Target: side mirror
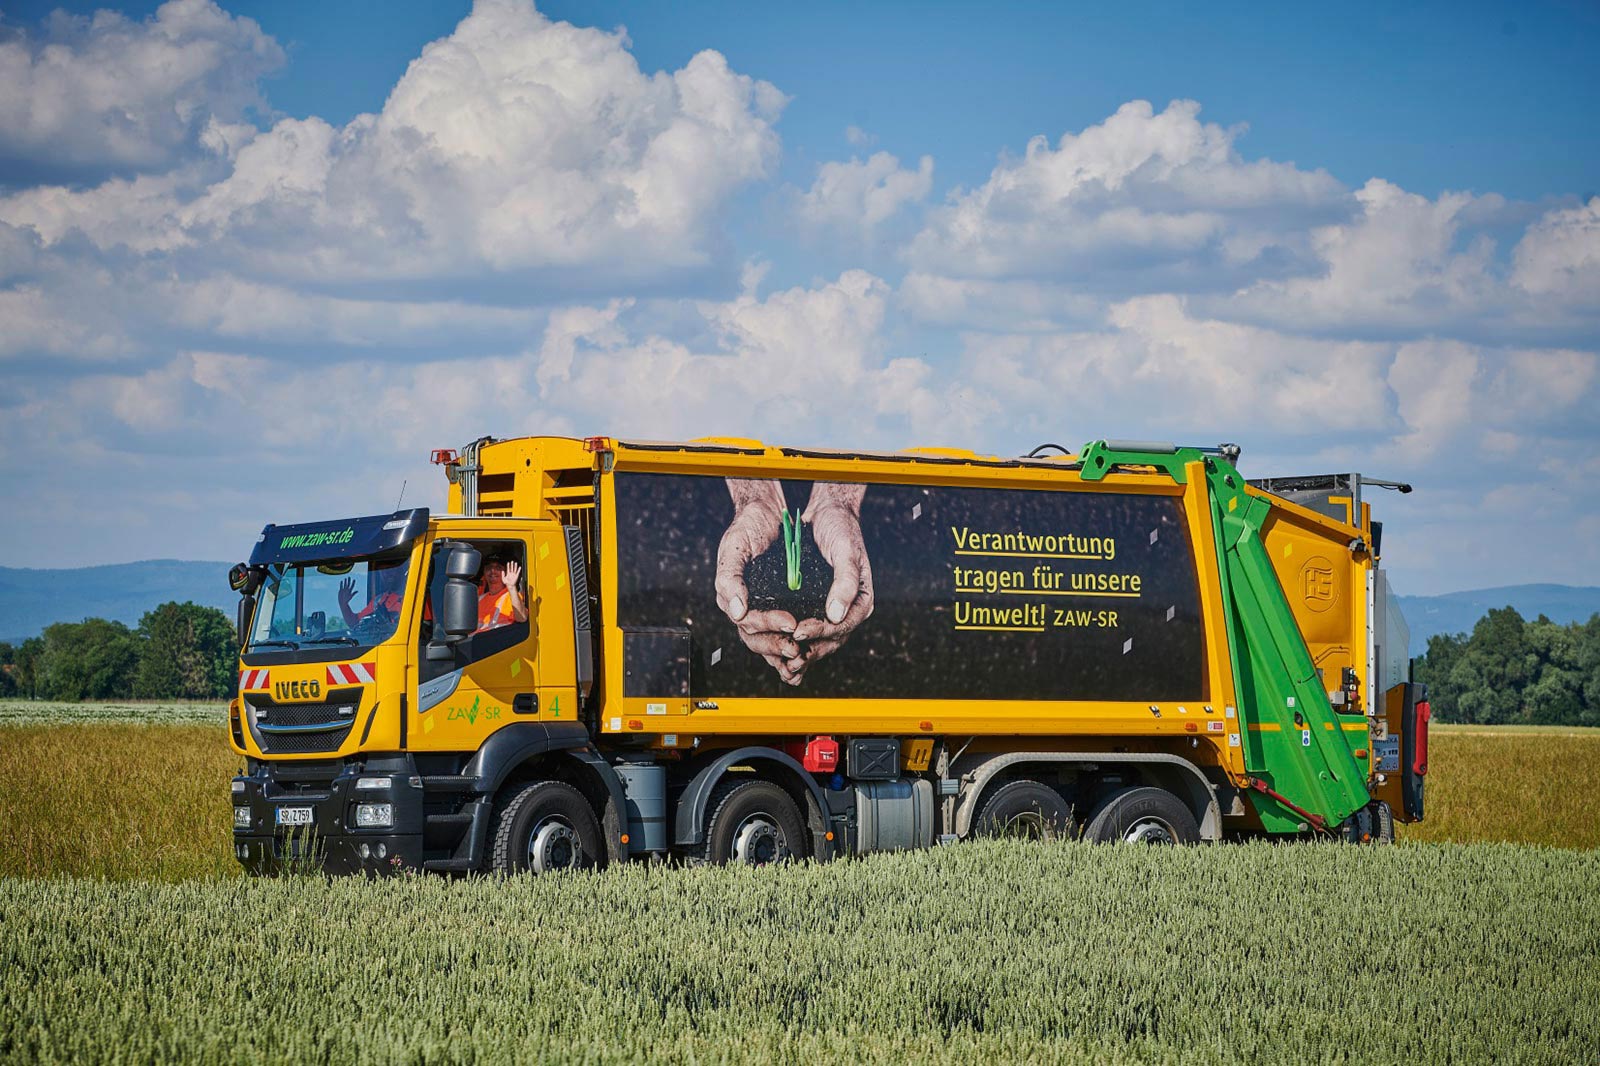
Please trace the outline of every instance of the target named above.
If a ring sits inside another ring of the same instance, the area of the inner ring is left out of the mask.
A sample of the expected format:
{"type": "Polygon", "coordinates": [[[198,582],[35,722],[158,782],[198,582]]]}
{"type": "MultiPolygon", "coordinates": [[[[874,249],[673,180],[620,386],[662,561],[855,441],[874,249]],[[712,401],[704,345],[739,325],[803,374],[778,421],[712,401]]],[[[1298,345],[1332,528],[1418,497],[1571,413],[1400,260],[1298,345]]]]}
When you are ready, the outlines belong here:
{"type": "Polygon", "coordinates": [[[475,584],[482,564],[481,553],[468,545],[458,544],[452,547],[446,559],[445,570],[447,579],[461,579],[475,584]]]}
{"type": "Polygon", "coordinates": [[[456,643],[471,635],[477,629],[478,597],[476,579],[482,563],[481,553],[467,545],[458,545],[450,551],[445,564],[446,581],[444,589],[440,621],[446,643],[456,643]]]}
{"type": "Polygon", "coordinates": [[[256,601],[253,595],[247,593],[242,595],[237,606],[236,621],[236,634],[240,648],[244,648],[248,644],[250,627],[256,605],[256,601]]]}
{"type": "Polygon", "coordinates": [[[263,576],[263,571],[260,567],[253,568],[244,563],[237,563],[230,569],[228,577],[230,588],[234,591],[247,595],[253,595],[260,586],[263,576]]]}

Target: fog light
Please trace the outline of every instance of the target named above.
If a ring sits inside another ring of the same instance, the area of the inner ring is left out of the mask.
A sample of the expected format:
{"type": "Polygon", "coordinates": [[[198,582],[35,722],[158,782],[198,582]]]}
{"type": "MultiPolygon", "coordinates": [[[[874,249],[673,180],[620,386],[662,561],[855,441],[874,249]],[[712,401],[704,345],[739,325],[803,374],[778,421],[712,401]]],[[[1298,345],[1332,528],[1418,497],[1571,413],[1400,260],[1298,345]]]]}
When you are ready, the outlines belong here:
{"type": "Polygon", "coordinates": [[[385,844],[380,841],[375,847],[374,852],[377,858],[381,860],[387,857],[387,848],[385,844]]]}
{"type": "Polygon", "coordinates": [[[371,850],[368,844],[364,843],[359,844],[357,850],[360,857],[363,861],[367,860],[371,854],[371,850]]]}
{"type": "Polygon", "coordinates": [[[359,777],[354,785],[357,790],[389,790],[392,781],[386,777],[359,777]]]}
{"type": "Polygon", "coordinates": [[[247,806],[234,806],[234,827],[237,829],[249,828],[251,825],[251,809],[247,806]]]}
{"type": "Polygon", "coordinates": [[[357,804],[355,811],[355,820],[357,828],[387,828],[393,825],[392,803],[376,803],[374,804],[357,804]]]}

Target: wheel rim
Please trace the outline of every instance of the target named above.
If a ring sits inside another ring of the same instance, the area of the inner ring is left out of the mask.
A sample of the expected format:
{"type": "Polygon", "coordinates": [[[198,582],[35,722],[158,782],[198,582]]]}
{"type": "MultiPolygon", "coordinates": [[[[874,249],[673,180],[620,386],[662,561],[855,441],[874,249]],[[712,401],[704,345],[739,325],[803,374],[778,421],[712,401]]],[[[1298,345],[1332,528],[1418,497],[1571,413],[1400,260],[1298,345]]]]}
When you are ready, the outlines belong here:
{"type": "Polygon", "coordinates": [[[1137,821],[1126,829],[1120,839],[1126,843],[1161,844],[1177,844],[1177,835],[1169,825],[1157,819],[1145,818],[1137,821]]]}
{"type": "Polygon", "coordinates": [[[790,856],[784,831],[764,814],[758,814],[745,819],[735,832],[731,857],[734,862],[752,865],[763,865],[781,861],[790,856]]]}
{"type": "Polygon", "coordinates": [[[571,826],[562,820],[551,818],[538,823],[530,834],[528,852],[529,867],[536,873],[578,868],[583,863],[583,851],[577,834],[571,826]]]}
{"type": "Polygon", "coordinates": [[[1035,809],[1020,812],[1005,821],[1000,828],[999,835],[1021,839],[1037,841],[1045,838],[1047,834],[1047,822],[1043,813],[1035,809]]]}

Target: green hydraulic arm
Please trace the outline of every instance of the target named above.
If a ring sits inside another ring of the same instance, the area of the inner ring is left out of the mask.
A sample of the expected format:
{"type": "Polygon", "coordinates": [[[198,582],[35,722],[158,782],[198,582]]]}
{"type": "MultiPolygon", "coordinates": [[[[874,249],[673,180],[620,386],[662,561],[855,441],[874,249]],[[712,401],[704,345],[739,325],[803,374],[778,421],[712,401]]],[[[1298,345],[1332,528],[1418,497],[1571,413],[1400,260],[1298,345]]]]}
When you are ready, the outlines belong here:
{"type": "Polygon", "coordinates": [[[1155,443],[1094,441],[1080,451],[1081,478],[1096,481],[1120,467],[1153,467],[1184,484],[1188,463],[1204,464],[1214,537],[1221,554],[1219,572],[1230,655],[1252,804],[1267,831],[1294,832],[1305,826],[1330,830],[1369,802],[1364,769],[1355,758],[1273,568],[1260,533],[1272,507],[1269,500],[1248,494],[1228,449],[1179,448],[1155,443]]]}

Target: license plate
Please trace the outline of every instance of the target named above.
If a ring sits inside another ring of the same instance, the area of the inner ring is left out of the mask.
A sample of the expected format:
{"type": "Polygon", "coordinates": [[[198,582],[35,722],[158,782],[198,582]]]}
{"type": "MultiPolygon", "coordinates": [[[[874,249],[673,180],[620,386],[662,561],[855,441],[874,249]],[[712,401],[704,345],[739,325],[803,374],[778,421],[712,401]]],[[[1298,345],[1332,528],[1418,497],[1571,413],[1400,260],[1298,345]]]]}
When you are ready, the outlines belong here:
{"type": "Polygon", "coordinates": [[[276,824],[280,826],[298,826],[309,825],[313,823],[313,807],[281,807],[276,809],[276,824]]]}

